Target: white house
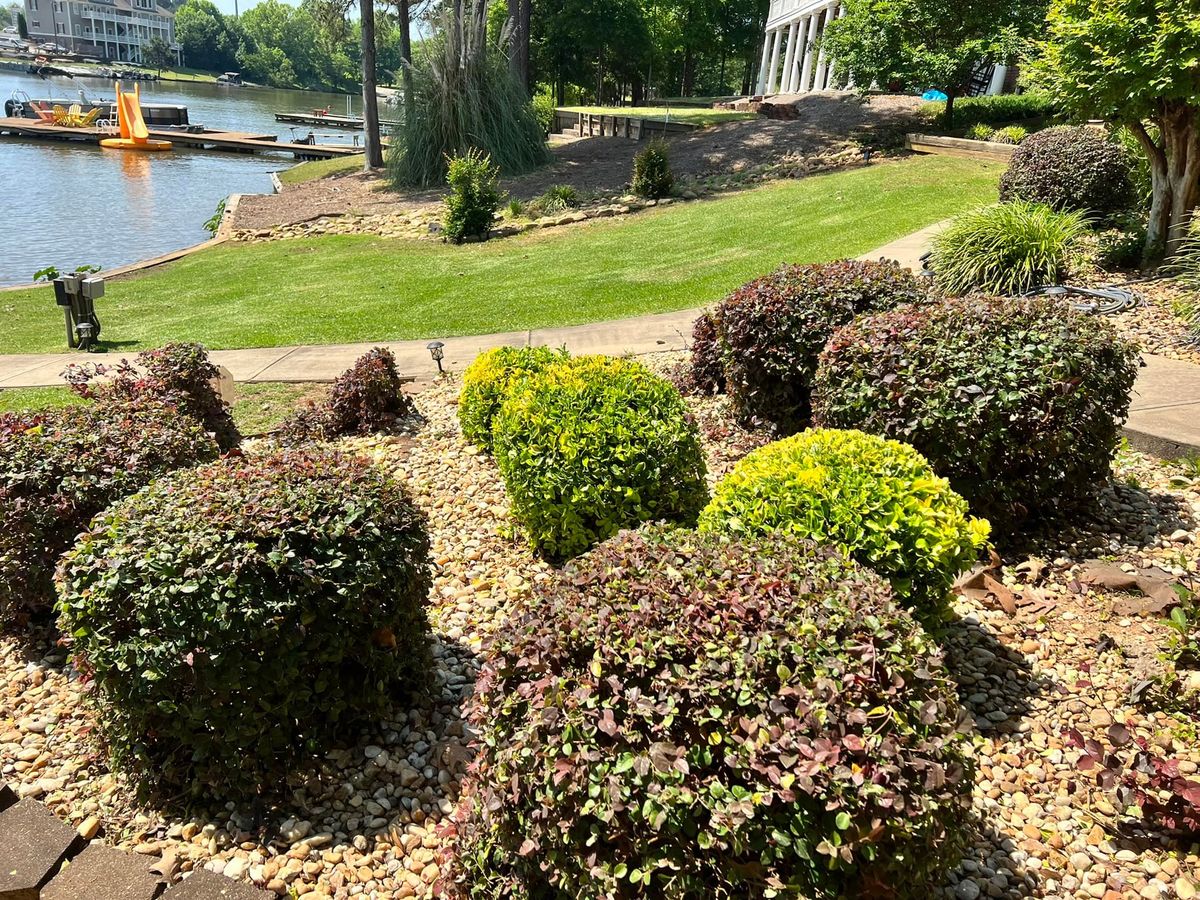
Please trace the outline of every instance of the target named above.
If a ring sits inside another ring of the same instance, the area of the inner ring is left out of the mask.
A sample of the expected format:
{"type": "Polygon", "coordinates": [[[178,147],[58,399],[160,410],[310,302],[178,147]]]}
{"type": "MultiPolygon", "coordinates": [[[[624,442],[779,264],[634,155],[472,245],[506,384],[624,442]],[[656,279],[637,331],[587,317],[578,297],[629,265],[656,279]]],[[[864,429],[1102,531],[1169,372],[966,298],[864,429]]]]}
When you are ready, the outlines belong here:
{"type": "MultiPolygon", "coordinates": [[[[833,63],[824,50],[817,51],[816,45],[828,24],[846,13],[840,0],[772,0],[765,28],[765,35],[756,93],[761,96],[828,90],[837,86],[832,83],[833,63]]],[[[980,72],[975,93],[1001,94],[1008,85],[1009,67],[995,64],[980,72]]]]}

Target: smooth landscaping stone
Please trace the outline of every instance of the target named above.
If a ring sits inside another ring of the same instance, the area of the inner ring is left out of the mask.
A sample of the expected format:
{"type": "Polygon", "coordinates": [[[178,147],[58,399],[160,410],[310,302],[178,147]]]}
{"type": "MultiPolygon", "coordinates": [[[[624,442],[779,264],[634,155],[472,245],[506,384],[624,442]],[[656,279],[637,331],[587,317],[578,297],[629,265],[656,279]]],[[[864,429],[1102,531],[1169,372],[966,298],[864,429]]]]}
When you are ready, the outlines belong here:
{"type": "Polygon", "coordinates": [[[163,894],[162,900],[267,900],[271,895],[255,887],[201,869],[195,871],[186,879],[163,894]]]}
{"type": "Polygon", "coordinates": [[[125,853],[99,844],[91,844],[77,856],[70,860],[42,891],[40,900],[153,900],[160,885],[159,879],[149,871],[153,859],[125,853]]]}
{"type": "Polygon", "coordinates": [[[32,799],[24,799],[0,813],[0,900],[39,900],[39,889],[55,871],[58,864],[78,837],[75,830],[57,818],[44,807],[32,799]]]}

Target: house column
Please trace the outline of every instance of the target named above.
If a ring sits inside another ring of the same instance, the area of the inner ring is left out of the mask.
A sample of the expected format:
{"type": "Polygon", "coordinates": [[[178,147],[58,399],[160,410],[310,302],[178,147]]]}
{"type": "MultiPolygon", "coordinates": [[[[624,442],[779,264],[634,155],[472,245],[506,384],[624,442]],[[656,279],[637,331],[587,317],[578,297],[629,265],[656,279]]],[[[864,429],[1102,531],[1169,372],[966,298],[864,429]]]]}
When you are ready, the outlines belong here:
{"type": "Polygon", "coordinates": [[[773,94],[776,92],[779,58],[780,53],[782,36],[782,28],[773,31],[773,38],[771,58],[769,66],[766,90],[766,94],[773,94]]]}
{"type": "MultiPolygon", "coordinates": [[[[816,67],[816,74],[814,84],[814,90],[820,91],[825,90],[829,71],[828,58],[826,48],[822,46],[819,52],[816,67]]],[[[822,25],[819,38],[824,38],[826,30],[832,18],[834,6],[827,6],[820,11],[822,25]]]]}
{"type": "Polygon", "coordinates": [[[806,92],[811,90],[811,81],[815,54],[812,45],[816,37],[817,25],[817,13],[812,13],[807,18],[806,39],[804,47],[802,67],[797,92],[806,92]]]}
{"type": "Polygon", "coordinates": [[[799,22],[794,22],[789,26],[788,35],[788,44],[780,84],[780,93],[789,93],[791,82],[790,76],[794,61],[796,51],[799,22]]]}
{"type": "Polygon", "coordinates": [[[993,69],[992,77],[987,92],[988,95],[997,95],[1003,92],[1008,70],[1007,65],[996,64],[993,69]]]}
{"type": "Polygon", "coordinates": [[[800,92],[800,72],[804,57],[808,53],[809,33],[809,24],[810,18],[806,17],[798,22],[797,45],[797,51],[793,58],[792,64],[787,73],[788,92],[800,92]]]}
{"type": "Polygon", "coordinates": [[[758,76],[756,95],[765,95],[769,59],[771,48],[771,33],[767,32],[764,36],[763,48],[758,76]]]}

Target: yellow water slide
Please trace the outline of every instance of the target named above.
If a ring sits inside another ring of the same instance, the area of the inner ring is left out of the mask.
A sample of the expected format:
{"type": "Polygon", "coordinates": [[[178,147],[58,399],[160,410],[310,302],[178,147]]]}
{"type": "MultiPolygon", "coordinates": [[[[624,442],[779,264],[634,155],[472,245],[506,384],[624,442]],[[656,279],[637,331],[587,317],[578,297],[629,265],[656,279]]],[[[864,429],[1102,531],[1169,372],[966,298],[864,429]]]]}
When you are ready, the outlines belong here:
{"type": "Polygon", "coordinates": [[[140,104],[140,85],[135,85],[135,92],[122,92],[120,82],[116,83],[118,122],[121,137],[101,139],[101,146],[107,148],[150,152],[171,150],[173,144],[169,141],[152,139],[146,126],[140,104]]]}

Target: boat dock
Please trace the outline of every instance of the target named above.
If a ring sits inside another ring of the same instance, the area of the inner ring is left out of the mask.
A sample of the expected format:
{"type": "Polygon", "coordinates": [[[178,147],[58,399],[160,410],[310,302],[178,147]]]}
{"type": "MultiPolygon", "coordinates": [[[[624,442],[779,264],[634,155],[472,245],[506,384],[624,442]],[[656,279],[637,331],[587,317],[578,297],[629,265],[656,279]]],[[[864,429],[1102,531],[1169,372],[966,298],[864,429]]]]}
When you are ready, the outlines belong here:
{"type": "MultiPolygon", "coordinates": [[[[363,117],[330,114],[276,113],[275,118],[277,122],[315,126],[325,126],[354,129],[362,129],[364,124],[363,117]]],[[[400,122],[380,120],[381,126],[392,127],[398,126],[400,122]]]]}
{"type": "MultiPolygon", "coordinates": [[[[151,139],[171,141],[175,146],[243,153],[290,153],[298,159],[325,159],[362,153],[361,148],[335,145],[305,144],[279,141],[275,135],[260,135],[237,132],[215,131],[152,130],[148,133],[151,139]]],[[[0,134],[19,137],[47,140],[76,141],[98,144],[103,137],[113,137],[114,129],[97,127],[71,128],[41,122],[33,119],[8,117],[0,119],[0,134]]]]}

